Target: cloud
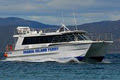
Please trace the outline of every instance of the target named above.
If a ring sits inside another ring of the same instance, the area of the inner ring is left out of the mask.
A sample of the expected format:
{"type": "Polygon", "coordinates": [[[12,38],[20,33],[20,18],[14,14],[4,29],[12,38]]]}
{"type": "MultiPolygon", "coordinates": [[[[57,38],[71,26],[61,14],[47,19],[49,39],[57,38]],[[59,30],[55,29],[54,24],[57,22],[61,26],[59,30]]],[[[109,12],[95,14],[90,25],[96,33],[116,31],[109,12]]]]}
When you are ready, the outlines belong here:
{"type": "Polygon", "coordinates": [[[68,13],[73,10],[71,9],[74,8],[77,10],[81,7],[85,7],[92,6],[95,1],[96,0],[74,0],[76,1],[70,0],[10,0],[12,1],[8,0],[3,0],[5,1],[0,1],[0,11],[4,13],[6,13],[8,11],[10,13],[17,13],[17,15],[19,11],[19,13],[23,13],[23,11],[26,15],[26,12],[29,16],[29,12],[31,14],[48,13],[48,14],[51,13],[57,13],[57,14],[63,10],[64,11],[67,13],[68,13]]]}
{"type": "MultiPolygon", "coordinates": [[[[63,23],[62,17],[58,17],[50,16],[28,16],[27,19],[28,19],[41,22],[44,23],[50,24],[59,25],[62,23],[63,23]]],[[[65,22],[65,24],[71,23],[72,22],[72,18],[70,17],[66,17],[68,18],[64,18],[65,22]]]]}
{"type": "Polygon", "coordinates": [[[120,20],[120,14],[114,15],[112,13],[109,17],[110,20],[120,20]]]}
{"type": "Polygon", "coordinates": [[[116,20],[120,19],[119,15],[120,11],[119,12],[120,6],[119,4],[120,2],[119,0],[85,0],[0,0],[0,16],[21,17],[21,18],[34,20],[45,23],[50,24],[60,24],[62,22],[61,17],[62,12],[63,12],[66,25],[67,24],[74,24],[73,19],[73,15],[72,17],[73,11],[74,8],[76,18],[77,20],[77,24],[81,24],[91,22],[106,20],[116,20]]]}
{"type": "Polygon", "coordinates": [[[62,9],[70,9],[78,7],[87,7],[92,6],[95,2],[95,0],[54,0],[49,3],[47,4],[50,6],[51,6],[55,8],[62,9]]]}
{"type": "MultiPolygon", "coordinates": [[[[107,17],[109,16],[105,16],[104,13],[83,13],[79,14],[74,14],[78,16],[76,17],[75,15],[76,19],[78,25],[81,24],[92,22],[100,21],[103,20],[107,20],[107,17]]],[[[62,16],[57,16],[59,17],[53,16],[28,16],[27,19],[38,21],[44,23],[52,24],[59,25],[62,23],[63,23],[62,16]]],[[[64,21],[64,24],[69,25],[74,25],[75,24],[74,19],[74,17],[73,16],[69,16],[67,17],[63,17],[64,21]]]]}

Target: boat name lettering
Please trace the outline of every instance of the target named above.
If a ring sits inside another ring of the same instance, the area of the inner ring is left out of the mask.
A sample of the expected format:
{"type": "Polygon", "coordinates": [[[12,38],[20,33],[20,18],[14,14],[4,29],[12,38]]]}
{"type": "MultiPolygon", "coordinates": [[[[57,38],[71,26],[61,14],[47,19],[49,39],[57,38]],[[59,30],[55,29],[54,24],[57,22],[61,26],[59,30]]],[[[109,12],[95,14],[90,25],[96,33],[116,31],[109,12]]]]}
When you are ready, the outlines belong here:
{"type": "Polygon", "coordinates": [[[32,50],[24,50],[23,53],[25,54],[32,53],[36,53],[45,52],[54,51],[58,51],[58,47],[53,47],[55,48],[45,48],[32,50]]]}

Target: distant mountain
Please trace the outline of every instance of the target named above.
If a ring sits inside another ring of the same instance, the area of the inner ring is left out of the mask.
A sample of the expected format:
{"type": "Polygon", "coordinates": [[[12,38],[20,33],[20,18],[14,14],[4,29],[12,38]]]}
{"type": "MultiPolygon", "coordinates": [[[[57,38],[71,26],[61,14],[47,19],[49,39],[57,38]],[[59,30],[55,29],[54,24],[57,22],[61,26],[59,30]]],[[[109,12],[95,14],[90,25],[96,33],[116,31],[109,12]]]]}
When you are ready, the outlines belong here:
{"type": "Polygon", "coordinates": [[[46,28],[55,27],[55,25],[49,25],[45,24],[35,21],[27,20],[15,17],[9,17],[7,18],[0,18],[0,27],[12,27],[23,26],[27,26],[37,28],[46,28]]]}
{"type": "Polygon", "coordinates": [[[108,33],[106,34],[111,33],[112,34],[114,43],[113,43],[111,48],[110,51],[112,53],[120,53],[120,20],[116,21],[104,21],[91,23],[87,23],[82,25],[78,25],[78,28],[81,29],[82,29],[89,32],[89,33],[93,33],[94,35],[97,34],[104,34],[108,33]]]}
{"type": "Polygon", "coordinates": [[[91,32],[94,33],[92,32],[97,33],[112,33],[113,34],[113,38],[116,39],[118,39],[119,38],[120,40],[120,20],[116,21],[105,21],[99,22],[89,23],[81,25],[78,26],[78,28],[85,30],[89,32],[91,32]]]}
{"type": "MultiPolygon", "coordinates": [[[[13,35],[15,30],[17,26],[28,26],[34,28],[58,28],[58,26],[54,25],[50,25],[41,23],[36,21],[27,20],[15,17],[11,17],[7,18],[0,18],[0,52],[4,52],[5,48],[6,45],[9,44],[13,44],[14,42],[13,35]]],[[[82,29],[87,31],[91,33],[97,34],[101,33],[99,34],[103,33],[101,34],[108,33],[112,33],[113,35],[114,43],[111,49],[111,53],[113,51],[120,52],[120,20],[116,21],[104,21],[100,22],[88,23],[82,25],[78,25],[78,29],[82,29]]],[[[74,27],[75,28],[74,26],[67,26],[70,28],[74,27]]]]}
{"type": "Polygon", "coordinates": [[[36,21],[27,20],[15,17],[9,17],[7,18],[0,18],[0,52],[4,52],[5,48],[7,44],[13,44],[14,43],[13,34],[15,33],[16,27],[21,26],[28,26],[34,28],[42,28],[40,29],[45,28],[53,28],[58,26],[53,25],[49,25],[41,23],[40,23],[36,21]]]}

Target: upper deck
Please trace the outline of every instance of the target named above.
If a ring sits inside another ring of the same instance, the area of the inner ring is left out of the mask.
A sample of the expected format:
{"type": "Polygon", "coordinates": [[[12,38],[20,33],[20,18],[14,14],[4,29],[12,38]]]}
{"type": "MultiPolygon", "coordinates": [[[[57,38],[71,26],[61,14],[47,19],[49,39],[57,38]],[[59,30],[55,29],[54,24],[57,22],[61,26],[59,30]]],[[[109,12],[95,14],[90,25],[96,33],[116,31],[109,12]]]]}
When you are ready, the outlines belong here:
{"type": "Polygon", "coordinates": [[[16,34],[12,37],[21,37],[19,36],[25,37],[38,36],[46,36],[59,35],[65,34],[76,33],[84,34],[87,33],[86,31],[82,30],[74,30],[72,31],[67,28],[63,23],[62,25],[59,29],[55,29],[51,28],[52,29],[37,30],[32,29],[28,27],[17,27],[17,34],[16,34]]]}

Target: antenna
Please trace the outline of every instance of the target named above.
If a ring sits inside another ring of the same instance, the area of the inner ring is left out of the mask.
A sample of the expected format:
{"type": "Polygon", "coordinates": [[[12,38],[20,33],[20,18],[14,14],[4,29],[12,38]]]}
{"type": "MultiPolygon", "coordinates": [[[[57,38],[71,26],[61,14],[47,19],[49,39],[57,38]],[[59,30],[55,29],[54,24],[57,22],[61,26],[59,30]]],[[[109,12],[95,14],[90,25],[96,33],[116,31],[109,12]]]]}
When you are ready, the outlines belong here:
{"type": "Polygon", "coordinates": [[[76,28],[75,30],[77,30],[77,23],[74,11],[74,8],[73,10],[73,15],[76,28]]]}
{"type": "Polygon", "coordinates": [[[64,25],[64,21],[63,10],[62,12],[62,21],[64,25]]]}
{"type": "Polygon", "coordinates": [[[64,21],[63,10],[62,13],[62,25],[64,28],[64,32],[65,30],[64,21]]]}

